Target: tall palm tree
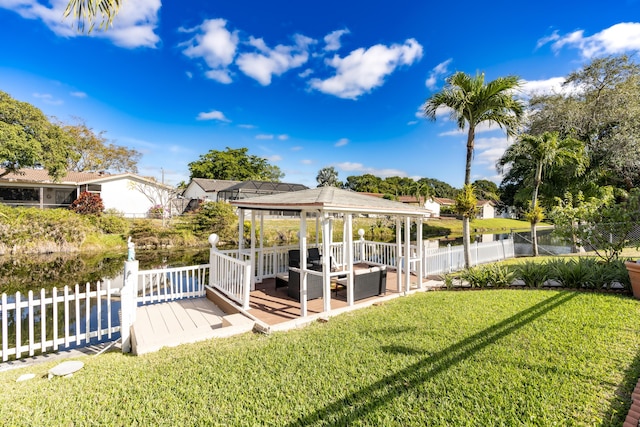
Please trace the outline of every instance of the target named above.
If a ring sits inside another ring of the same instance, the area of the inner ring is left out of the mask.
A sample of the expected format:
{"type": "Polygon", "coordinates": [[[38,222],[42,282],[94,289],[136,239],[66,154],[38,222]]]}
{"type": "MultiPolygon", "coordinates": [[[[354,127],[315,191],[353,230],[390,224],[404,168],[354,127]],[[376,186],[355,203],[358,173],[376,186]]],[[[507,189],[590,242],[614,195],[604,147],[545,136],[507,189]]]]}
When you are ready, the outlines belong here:
{"type": "Polygon", "coordinates": [[[70,0],[64,13],[65,18],[71,16],[77,20],[78,28],[81,32],[85,30],[85,22],[89,24],[88,32],[90,33],[93,29],[96,20],[99,14],[102,20],[98,28],[105,29],[112,25],[113,21],[119,10],[124,0],[70,0]]]}
{"type": "Polygon", "coordinates": [[[585,171],[588,159],[585,150],[585,143],[572,138],[560,139],[558,132],[545,132],[541,135],[522,134],[517,141],[508,148],[497,163],[498,170],[502,172],[506,166],[518,163],[530,165],[532,176],[528,179],[532,180],[532,186],[531,207],[529,213],[531,225],[532,248],[534,257],[538,255],[537,234],[537,224],[542,218],[538,200],[539,190],[542,183],[544,171],[553,166],[562,166],[570,162],[574,165],[573,171],[577,177],[585,171]]]}
{"type": "MultiPolygon", "coordinates": [[[[485,84],[484,72],[473,77],[463,72],[457,72],[447,79],[447,84],[442,91],[434,94],[426,101],[423,112],[428,119],[435,120],[439,108],[445,107],[449,110],[451,119],[456,121],[458,126],[461,130],[467,128],[467,144],[465,178],[464,185],[470,185],[471,171],[471,163],[473,156],[476,127],[482,123],[494,123],[506,131],[508,135],[515,135],[518,128],[524,112],[524,104],[515,98],[515,91],[520,85],[519,78],[515,76],[500,77],[490,82],[485,84]]],[[[465,264],[466,268],[470,268],[470,217],[464,215],[463,220],[463,236],[465,264]]]]}

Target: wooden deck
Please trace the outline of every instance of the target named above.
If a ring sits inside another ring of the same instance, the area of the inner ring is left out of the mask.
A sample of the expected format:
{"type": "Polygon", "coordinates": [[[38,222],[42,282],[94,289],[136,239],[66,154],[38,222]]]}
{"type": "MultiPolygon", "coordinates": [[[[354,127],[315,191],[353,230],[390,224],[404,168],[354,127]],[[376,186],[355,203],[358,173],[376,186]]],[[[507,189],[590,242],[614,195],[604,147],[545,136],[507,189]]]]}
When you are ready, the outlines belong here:
{"type": "Polygon", "coordinates": [[[137,308],[136,317],[132,333],[132,352],[137,355],[156,351],[163,347],[195,342],[217,337],[227,336],[252,330],[254,322],[241,314],[227,314],[207,298],[192,298],[141,306],[137,308]]]}
{"type": "MultiPolygon", "coordinates": [[[[300,319],[301,311],[301,303],[287,296],[287,287],[275,288],[275,279],[270,278],[256,284],[255,290],[250,293],[250,310],[247,312],[257,319],[271,326],[294,320],[300,319]]],[[[385,296],[399,294],[397,286],[397,274],[395,270],[387,269],[387,285],[385,295],[356,301],[355,306],[368,304],[385,296]]],[[[331,291],[331,311],[348,307],[345,288],[337,292],[331,291]]],[[[307,308],[308,316],[322,313],[324,308],[323,298],[319,298],[307,301],[307,308]]],[[[417,277],[411,276],[412,289],[417,287],[417,277]]]]}

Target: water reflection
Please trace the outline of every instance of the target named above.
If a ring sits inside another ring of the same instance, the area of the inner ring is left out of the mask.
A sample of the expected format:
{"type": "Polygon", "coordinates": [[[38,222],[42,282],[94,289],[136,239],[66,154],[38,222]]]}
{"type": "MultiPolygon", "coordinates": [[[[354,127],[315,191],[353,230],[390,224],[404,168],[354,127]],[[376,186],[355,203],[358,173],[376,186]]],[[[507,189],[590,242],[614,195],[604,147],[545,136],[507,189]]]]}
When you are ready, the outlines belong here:
{"type": "MultiPolygon", "coordinates": [[[[19,291],[25,294],[30,290],[38,293],[43,287],[48,293],[54,287],[60,289],[66,286],[84,285],[89,282],[94,285],[98,281],[112,280],[116,282],[120,281],[126,257],[126,253],[106,254],[101,253],[85,254],[76,254],[56,253],[58,254],[0,257],[0,293],[14,294],[19,291]]],[[[138,251],[137,256],[142,270],[166,267],[173,267],[208,263],[209,253],[208,247],[197,250],[147,251],[138,251]]]]}

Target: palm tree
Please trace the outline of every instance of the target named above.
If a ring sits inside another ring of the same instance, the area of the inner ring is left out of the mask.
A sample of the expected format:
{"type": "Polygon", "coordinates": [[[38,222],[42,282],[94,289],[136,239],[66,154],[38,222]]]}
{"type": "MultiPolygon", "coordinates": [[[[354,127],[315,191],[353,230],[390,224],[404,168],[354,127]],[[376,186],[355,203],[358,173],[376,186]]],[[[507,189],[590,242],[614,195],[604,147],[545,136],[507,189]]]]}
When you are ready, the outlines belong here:
{"type": "Polygon", "coordinates": [[[77,21],[79,31],[85,31],[85,22],[89,22],[89,34],[93,29],[98,14],[103,18],[98,28],[105,29],[112,25],[113,21],[119,10],[124,0],[70,0],[64,12],[64,17],[73,16],[77,21]]]}
{"type": "Polygon", "coordinates": [[[574,165],[573,171],[576,177],[584,172],[587,165],[587,159],[584,143],[572,138],[560,139],[558,132],[545,132],[539,136],[527,134],[521,135],[516,142],[509,147],[497,163],[498,170],[502,172],[506,166],[518,163],[529,165],[532,172],[532,186],[531,207],[528,215],[531,225],[532,247],[534,257],[538,255],[537,234],[537,225],[542,219],[542,210],[539,206],[538,200],[539,190],[542,183],[544,171],[553,166],[562,166],[570,162],[574,165]]]}
{"type": "Polygon", "coordinates": [[[340,183],[338,180],[338,173],[334,167],[326,167],[319,170],[316,179],[318,183],[318,187],[332,186],[335,187],[341,187],[340,183]]]}
{"type": "MultiPolygon", "coordinates": [[[[467,128],[467,144],[465,178],[464,185],[470,185],[471,171],[471,163],[473,155],[476,127],[482,123],[495,123],[501,128],[506,130],[508,135],[514,135],[521,121],[524,111],[524,104],[515,98],[514,92],[520,85],[518,77],[514,76],[501,77],[485,84],[484,72],[473,77],[463,72],[458,72],[447,78],[447,84],[442,91],[432,95],[426,102],[424,106],[424,115],[434,121],[439,108],[446,107],[450,112],[451,119],[456,121],[459,129],[467,128]]],[[[463,215],[463,238],[466,269],[470,267],[470,217],[463,215]]]]}

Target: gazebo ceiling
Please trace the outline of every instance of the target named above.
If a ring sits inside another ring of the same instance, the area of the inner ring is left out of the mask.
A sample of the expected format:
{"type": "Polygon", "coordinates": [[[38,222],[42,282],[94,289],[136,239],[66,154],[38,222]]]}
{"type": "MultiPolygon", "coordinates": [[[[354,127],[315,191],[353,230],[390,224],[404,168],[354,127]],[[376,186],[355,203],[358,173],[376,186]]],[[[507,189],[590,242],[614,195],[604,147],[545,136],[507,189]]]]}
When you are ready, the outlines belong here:
{"type": "Polygon", "coordinates": [[[256,197],[248,199],[230,201],[231,204],[243,209],[277,211],[310,211],[352,213],[360,213],[386,215],[395,215],[417,217],[429,216],[429,211],[421,208],[394,201],[366,195],[333,187],[320,187],[311,189],[256,197]]]}

